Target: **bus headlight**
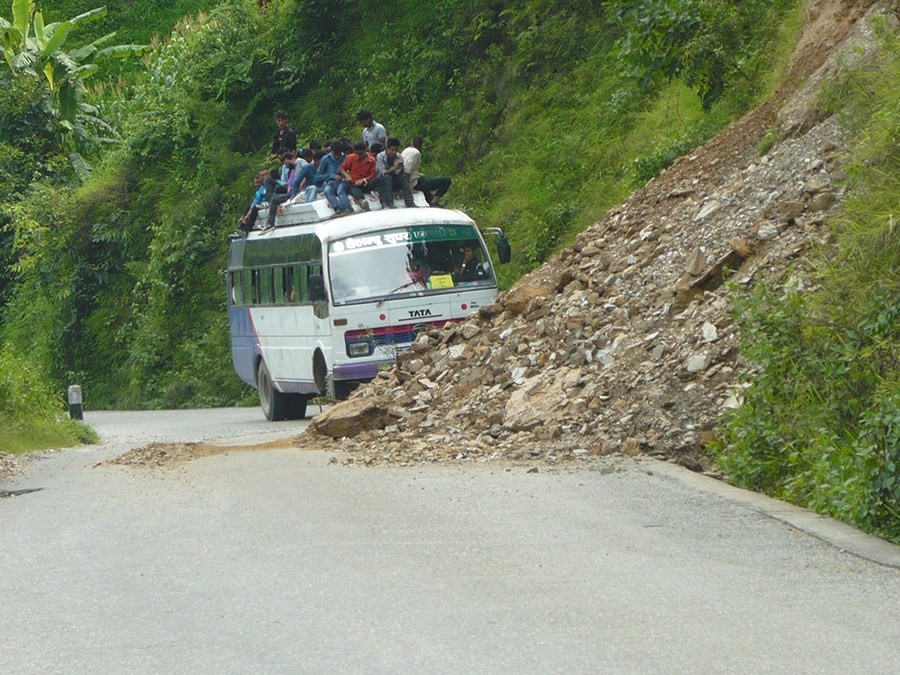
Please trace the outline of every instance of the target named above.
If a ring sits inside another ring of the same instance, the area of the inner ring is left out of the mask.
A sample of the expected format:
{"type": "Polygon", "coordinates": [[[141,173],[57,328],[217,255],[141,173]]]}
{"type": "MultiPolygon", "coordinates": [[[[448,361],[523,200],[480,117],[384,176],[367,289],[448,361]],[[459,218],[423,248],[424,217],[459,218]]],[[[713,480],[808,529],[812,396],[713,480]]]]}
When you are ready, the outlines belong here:
{"type": "Polygon", "coordinates": [[[370,356],[372,352],[372,344],[367,341],[358,341],[356,342],[350,342],[347,346],[348,355],[352,357],[370,356]]]}

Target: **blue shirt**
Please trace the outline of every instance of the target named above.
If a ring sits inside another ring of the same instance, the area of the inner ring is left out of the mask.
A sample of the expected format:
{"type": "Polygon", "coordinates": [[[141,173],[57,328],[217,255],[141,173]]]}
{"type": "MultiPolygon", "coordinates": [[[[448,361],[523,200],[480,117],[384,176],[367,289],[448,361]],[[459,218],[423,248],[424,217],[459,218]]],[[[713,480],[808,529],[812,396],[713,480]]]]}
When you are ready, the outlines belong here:
{"type": "Polygon", "coordinates": [[[293,180],[289,188],[291,195],[296,194],[297,187],[306,178],[306,187],[313,185],[316,179],[316,168],[314,163],[308,163],[300,171],[295,172],[293,180]]]}
{"type": "Polygon", "coordinates": [[[266,190],[264,186],[260,186],[260,187],[255,194],[251,207],[258,206],[267,201],[266,190]]]}
{"type": "Polygon", "coordinates": [[[338,175],[340,167],[346,156],[342,153],[337,159],[331,152],[320,161],[319,168],[315,178],[315,185],[322,188],[326,182],[333,179],[338,175]]]}

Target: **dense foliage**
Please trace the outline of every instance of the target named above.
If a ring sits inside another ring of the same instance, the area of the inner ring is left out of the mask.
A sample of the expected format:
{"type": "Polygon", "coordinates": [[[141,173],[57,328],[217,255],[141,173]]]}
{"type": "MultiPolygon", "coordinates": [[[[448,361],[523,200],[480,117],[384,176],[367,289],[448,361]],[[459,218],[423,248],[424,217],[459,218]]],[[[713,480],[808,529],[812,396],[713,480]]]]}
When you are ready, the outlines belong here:
{"type": "MultiPolygon", "coordinates": [[[[386,22],[383,7],[357,2],[274,0],[261,9],[254,0],[226,0],[183,23],[148,55],[143,73],[95,88],[92,103],[119,130],[120,143],[95,157],[96,169],[83,180],[49,156],[29,153],[42,144],[40,114],[33,129],[21,124],[14,140],[26,169],[27,183],[12,169],[0,177],[18,184],[2,210],[9,305],[4,315],[4,336],[59,384],[77,380],[85,386],[87,404],[107,406],[164,406],[228,404],[248,395],[231,371],[222,283],[226,238],[251,195],[251,177],[266,157],[275,109],[286,109],[301,139],[360,135],[354,113],[365,106],[396,136],[425,135],[425,172],[453,175],[450,204],[463,207],[484,224],[505,226],[515,247],[515,263],[504,269],[504,284],[540,263],[634,187],[752,103],[760,85],[728,67],[711,96],[703,59],[683,57],[680,67],[660,78],[646,77],[656,57],[638,27],[592,0],[532,0],[522,3],[445,0],[430,3],[396,2],[386,22]],[[628,50],[619,38],[633,34],[628,50]]],[[[759,41],[773,33],[773,19],[790,1],[761,0],[751,3],[721,3],[742,20],[729,25],[728,63],[761,62],[759,41]]],[[[699,16],[698,42],[716,33],[702,1],[642,3],[647,11],[699,16]]],[[[24,115],[42,100],[8,95],[8,106],[24,115]]],[[[70,1],[53,11],[85,9],[70,1]]]]}
{"type": "Polygon", "coordinates": [[[764,287],[741,303],[739,316],[744,340],[743,353],[762,368],[745,395],[744,405],[725,425],[722,444],[716,449],[721,465],[738,484],[757,489],[814,509],[900,542],[900,263],[900,232],[895,221],[900,208],[900,115],[900,42],[895,34],[888,34],[882,59],[873,71],[849,74],[842,89],[848,124],[857,127],[850,173],[851,198],[846,202],[845,216],[833,225],[837,249],[825,251],[805,285],[817,289],[806,294],[795,290],[781,296],[764,287]]]}

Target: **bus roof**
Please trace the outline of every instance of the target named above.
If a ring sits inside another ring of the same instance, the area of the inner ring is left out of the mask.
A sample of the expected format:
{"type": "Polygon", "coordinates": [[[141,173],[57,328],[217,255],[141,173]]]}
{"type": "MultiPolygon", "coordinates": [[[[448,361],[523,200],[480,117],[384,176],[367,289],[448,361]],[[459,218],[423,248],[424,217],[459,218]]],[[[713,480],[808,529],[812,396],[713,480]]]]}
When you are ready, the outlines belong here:
{"type": "Polygon", "coordinates": [[[326,242],[379,230],[420,225],[475,225],[474,221],[462,211],[431,207],[410,207],[357,212],[351,215],[335,218],[329,218],[312,222],[290,223],[290,214],[286,214],[287,223],[281,224],[274,230],[263,234],[257,231],[250,234],[250,239],[272,239],[294,235],[300,232],[314,232],[322,242],[326,242]]]}

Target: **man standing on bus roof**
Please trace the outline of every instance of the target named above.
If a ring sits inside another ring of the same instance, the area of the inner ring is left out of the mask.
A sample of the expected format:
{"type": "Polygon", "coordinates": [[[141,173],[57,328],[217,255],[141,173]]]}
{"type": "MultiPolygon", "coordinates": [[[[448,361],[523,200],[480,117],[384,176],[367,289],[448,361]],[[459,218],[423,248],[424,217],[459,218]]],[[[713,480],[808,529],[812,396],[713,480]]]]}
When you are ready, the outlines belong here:
{"type": "Polygon", "coordinates": [[[288,118],[286,112],[280,110],[275,113],[275,118],[278,129],[275,133],[273,138],[273,142],[269,159],[274,159],[280,156],[282,149],[291,151],[294,157],[296,156],[297,148],[297,137],[294,131],[288,125],[288,118]]]}
{"type": "Polygon", "coordinates": [[[378,143],[384,148],[387,140],[385,127],[374,120],[370,111],[363,109],[357,113],[357,119],[363,126],[363,132],[362,136],[367,148],[371,148],[373,144],[378,143]]]}
{"type": "Polygon", "coordinates": [[[413,189],[423,192],[430,206],[435,207],[440,207],[440,200],[450,187],[452,180],[448,177],[441,177],[428,179],[423,176],[420,170],[421,162],[421,151],[424,139],[420,136],[415,136],[411,143],[402,153],[402,157],[404,165],[404,170],[408,177],[410,185],[413,189]]]}

